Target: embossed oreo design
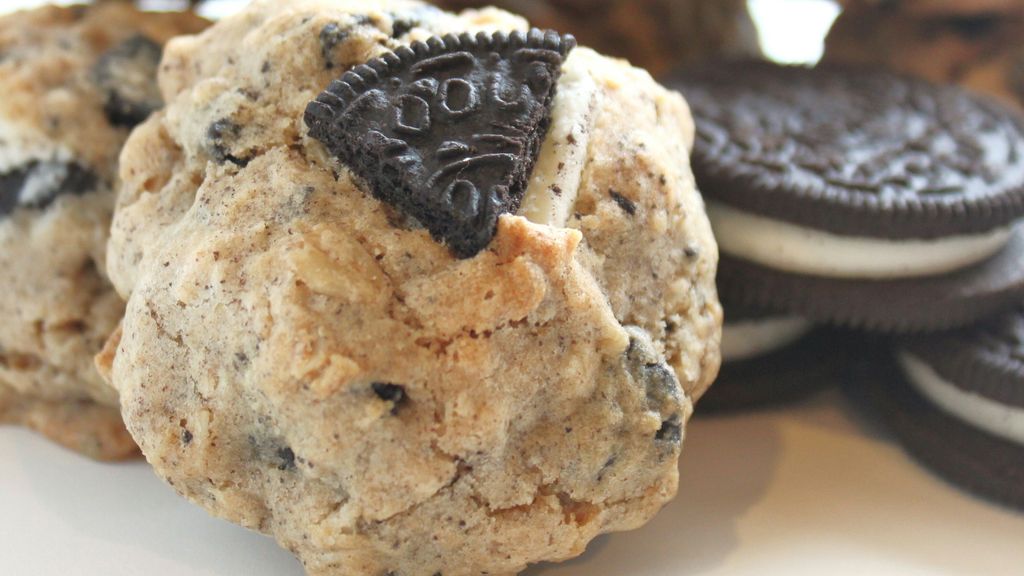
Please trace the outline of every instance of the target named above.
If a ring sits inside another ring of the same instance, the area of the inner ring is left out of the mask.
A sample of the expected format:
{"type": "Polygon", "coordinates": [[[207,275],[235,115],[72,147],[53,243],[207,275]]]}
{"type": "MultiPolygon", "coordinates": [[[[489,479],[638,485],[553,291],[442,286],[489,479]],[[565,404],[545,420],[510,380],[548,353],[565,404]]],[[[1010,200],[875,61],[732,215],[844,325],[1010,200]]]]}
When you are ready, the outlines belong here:
{"type": "Polygon", "coordinates": [[[444,241],[458,257],[472,257],[491,243],[499,214],[517,211],[550,119],[550,106],[564,58],[575,45],[573,37],[533,29],[528,33],[434,37],[379,57],[346,73],[307,107],[305,118],[311,135],[371,186],[374,195],[422,223],[437,241],[444,241]]]}
{"type": "Polygon", "coordinates": [[[1007,225],[1024,216],[1024,124],[1010,111],[952,86],[939,86],[902,76],[856,67],[822,66],[812,69],[752,63],[719,64],[680,74],[670,82],[685,95],[694,112],[698,132],[692,160],[697,181],[706,196],[759,215],[838,234],[893,239],[933,238],[982,233],[1007,225]]]}
{"type": "Polygon", "coordinates": [[[111,124],[118,126],[132,127],[142,122],[153,112],[161,107],[163,103],[157,84],[157,71],[162,55],[161,46],[145,36],[136,35],[111,49],[98,60],[93,71],[94,80],[103,93],[105,98],[104,109],[111,124]]]}
{"type": "Polygon", "coordinates": [[[52,162],[33,162],[24,167],[0,174],[0,217],[6,216],[18,208],[45,208],[61,195],[67,194],[80,195],[95,189],[98,183],[98,178],[93,172],[75,163],[64,163],[52,162]]]}

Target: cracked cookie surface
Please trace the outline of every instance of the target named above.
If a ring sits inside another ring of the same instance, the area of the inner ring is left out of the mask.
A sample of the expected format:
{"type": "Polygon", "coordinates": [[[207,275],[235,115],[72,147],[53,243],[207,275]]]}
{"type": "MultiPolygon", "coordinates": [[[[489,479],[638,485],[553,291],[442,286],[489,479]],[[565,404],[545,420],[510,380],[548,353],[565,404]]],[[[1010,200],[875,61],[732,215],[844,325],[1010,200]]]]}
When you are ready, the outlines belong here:
{"type": "Polygon", "coordinates": [[[159,78],[168,106],[133,133],[122,158],[123,184],[107,259],[115,286],[129,301],[122,332],[99,363],[120,393],[127,425],[154,468],[180,493],[220,517],[268,533],[299,556],[310,574],[433,576],[516,573],[532,562],[572,558],[600,533],[635,528],[647,521],[676,492],[678,455],[692,404],[717,373],[721,313],[713,283],[718,253],[685,159],[692,141],[692,123],[683,99],[659,87],[647,74],[592,54],[583,65],[596,87],[595,107],[580,123],[588,144],[576,177],[576,197],[564,223],[542,224],[511,213],[500,216],[492,243],[472,258],[458,259],[426,230],[371,194],[366,185],[306,132],[305,107],[346,70],[407,43],[437,34],[525,29],[523,20],[493,9],[459,18],[414,2],[305,0],[287,3],[260,1],[201,35],[171,42],[159,78]]]}
{"type": "Polygon", "coordinates": [[[114,200],[118,155],[133,119],[140,122],[150,112],[136,107],[137,95],[122,90],[130,77],[138,88],[154,87],[161,43],[174,34],[200,31],[204,21],[190,14],[143,14],[128,6],[110,3],[95,7],[43,8],[0,17],[0,293],[0,421],[25,425],[70,448],[101,460],[137,455],[137,449],[121,423],[116,395],[94,369],[93,358],[120,318],[124,306],[104,275],[105,246],[114,200]],[[148,57],[125,58],[118,50],[129,43],[148,45],[148,57]],[[116,100],[119,109],[135,110],[132,119],[112,116],[110,104],[116,100]]]}

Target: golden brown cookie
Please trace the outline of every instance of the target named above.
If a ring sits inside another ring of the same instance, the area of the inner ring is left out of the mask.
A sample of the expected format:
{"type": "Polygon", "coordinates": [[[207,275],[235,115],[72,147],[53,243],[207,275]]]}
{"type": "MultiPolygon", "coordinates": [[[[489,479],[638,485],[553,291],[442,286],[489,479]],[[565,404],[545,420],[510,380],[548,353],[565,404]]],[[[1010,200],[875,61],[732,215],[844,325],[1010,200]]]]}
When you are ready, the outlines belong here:
{"type": "Polygon", "coordinates": [[[130,129],[162,104],[155,78],[163,42],[176,33],[200,31],[205,22],[190,14],[145,14],[125,5],[109,4],[94,7],[44,8],[0,17],[0,294],[0,421],[24,424],[73,449],[98,459],[114,459],[137,454],[137,450],[122,426],[114,390],[104,383],[93,366],[93,358],[121,317],[123,305],[105,277],[104,255],[117,180],[117,157],[130,129]]]}
{"type": "Polygon", "coordinates": [[[120,392],[127,425],[154,467],[180,493],[218,516],[270,534],[299,556],[311,574],[362,575],[511,574],[534,562],[574,557],[598,534],[643,525],[676,491],[678,454],[693,402],[716,376],[721,313],[713,283],[718,254],[686,161],[694,130],[683,98],[658,86],[648,74],[580,47],[556,33],[523,33],[525,21],[494,9],[459,17],[410,1],[259,0],[199,36],[176,39],[168,47],[160,81],[170,105],[134,132],[122,155],[122,188],[108,258],[114,285],[129,301],[120,342],[100,364],[120,392]],[[475,235],[453,234],[437,216],[450,209],[467,225],[495,226],[481,247],[475,235]]]}

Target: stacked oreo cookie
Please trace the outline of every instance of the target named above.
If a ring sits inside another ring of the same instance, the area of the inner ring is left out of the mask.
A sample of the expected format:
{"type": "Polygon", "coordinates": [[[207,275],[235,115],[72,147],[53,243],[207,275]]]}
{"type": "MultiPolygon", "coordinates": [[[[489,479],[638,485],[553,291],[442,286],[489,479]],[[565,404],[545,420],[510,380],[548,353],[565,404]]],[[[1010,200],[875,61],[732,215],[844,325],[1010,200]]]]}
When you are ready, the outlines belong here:
{"type": "MultiPolygon", "coordinates": [[[[872,334],[881,342],[910,333],[908,349],[923,354],[899,356],[913,390],[900,379],[872,380],[889,391],[886,401],[906,404],[924,394],[934,412],[890,405],[902,424],[912,418],[917,426],[927,426],[941,405],[944,418],[969,423],[927,432],[928,442],[907,441],[910,449],[957,445],[962,430],[971,430],[973,446],[1000,445],[1002,485],[1018,480],[1024,467],[1024,446],[1009,447],[1006,435],[1020,434],[1020,398],[1024,398],[1021,333],[969,327],[961,336],[947,332],[986,321],[1001,325],[1021,321],[1024,282],[1024,124],[1014,112],[962,90],[871,69],[826,65],[814,69],[748,62],[715,65],[680,73],[673,82],[692,106],[698,130],[692,162],[722,254],[718,283],[726,311],[722,376],[705,400],[711,409],[747,407],[788,399],[814,389],[807,377],[823,384],[833,380],[826,372],[844,366],[836,357],[863,354],[814,326],[825,325],[872,334]],[[932,367],[969,391],[944,389],[934,394],[932,367]],[[970,359],[943,373],[955,352],[970,359]],[[974,406],[975,395],[980,407],[951,410],[948,404],[974,406]],[[999,420],[996,431],[977,419],[999,420]],[[962,350],[949,342],[974,342],[962,350]],[[1015,337],[991,338],[993,331],[1015,337]],[[933,405],[936,395],[949,401],[933,405]]],[[[953,479],[974,478],[984,463],[970,461],[971,472],[950,475],[953,479]]],[[[1007,501],[1008,489],[989,491],[1007,501]]],[[[922,458],[935,462],[933,449],[922,458]]]]}

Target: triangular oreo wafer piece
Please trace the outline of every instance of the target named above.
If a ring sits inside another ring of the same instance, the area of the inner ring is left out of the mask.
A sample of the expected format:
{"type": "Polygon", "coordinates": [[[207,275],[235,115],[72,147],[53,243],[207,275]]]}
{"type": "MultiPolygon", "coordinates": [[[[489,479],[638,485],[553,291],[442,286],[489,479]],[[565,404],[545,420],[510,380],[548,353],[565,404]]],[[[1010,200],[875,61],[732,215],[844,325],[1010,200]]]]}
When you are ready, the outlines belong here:
{"type": "Polygon", "coordinates": [[[354,68],[335,81],[306,108],[305,119],[312,137],[322,142],[330,152],[370,185],[375,196],[421,222],[438,241],[444,241],[458,257],[472,257],[491,243],[499,214],[517,211],[550,120],[550,107],[563,61],[576,42],[572,37],[535,29],[526,34],[520,32],[436,37],[386,54],[354,68]]]}

